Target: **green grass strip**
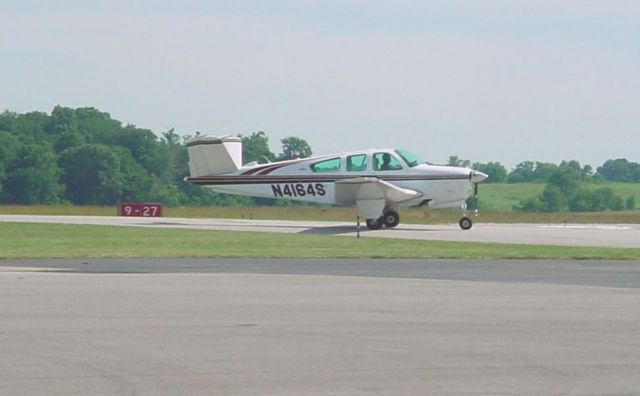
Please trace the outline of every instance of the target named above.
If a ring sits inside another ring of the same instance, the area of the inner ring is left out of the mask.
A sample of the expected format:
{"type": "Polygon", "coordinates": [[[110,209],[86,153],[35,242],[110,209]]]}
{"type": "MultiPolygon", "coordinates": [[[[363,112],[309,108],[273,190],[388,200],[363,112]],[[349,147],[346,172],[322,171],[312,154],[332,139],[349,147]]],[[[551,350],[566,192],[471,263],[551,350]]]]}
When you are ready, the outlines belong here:
{"type": "Polygon", "coordinates": [[[464,259],[640,259],[640,249],[598,248],[482,243],[409,240],[366,237],[361,238],[318,235],[284,234],[177,229],[162,229],[85,225],[0,223],[0,258],[6,259],[27,258],[68,258],[109,257],[113,258],[174,257],[313,258],[373,258],[464,259]]]}

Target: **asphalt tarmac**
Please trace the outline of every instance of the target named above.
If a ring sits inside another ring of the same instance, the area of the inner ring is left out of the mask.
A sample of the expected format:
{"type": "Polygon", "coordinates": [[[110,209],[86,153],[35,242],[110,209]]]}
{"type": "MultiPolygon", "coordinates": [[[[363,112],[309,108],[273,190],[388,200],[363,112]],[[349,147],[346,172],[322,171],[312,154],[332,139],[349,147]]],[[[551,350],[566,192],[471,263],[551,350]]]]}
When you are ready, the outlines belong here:
{"type": "Polygon", "coordinates": [[[351,395],[388,394],[526,394],[639,394],[640,390],[640,262],[579,261],[323,260],[87,259],[83,260],[0,260],[0,395],[59,395],[324,394],[351,395]]]}
{"type": "Polygon", "coordinates": [[[598,286],[625,288],[640,288],[640,261],[598,261],[582,260],[578,261],[536,260],[438,260],[386,259],[382,260],[358,259],[205,259],[192,258],[172,259],[88,259],[42,259],[0,260],[0,267],[32,271],[109,274],[145,274],[198,273],[347,276],[386,278],[403,278],[518,283],[535,283],[598,286]]]}
{"type": "MultiPolygon", "coordinates": [[[[400,224],[397,228],[371,231],[362,228],[362,237],[371,237],[470,242],[483,242],[594,247],[640,248],[640,225],[626,224],[613,225],[595,224],[499,224],[477,223],[470,231],[462,231],[457,224],[443,225],[400,224]]],[[[45,216],[23,215],[0,215],[0,222],[14,222],[82,224],[160,228],[171,228],[282,233],[321,234],[354,237],[357,231],[355,223],[335,222],[267,220],[229,219],[161,218],[102,216],[45,216]]]]}

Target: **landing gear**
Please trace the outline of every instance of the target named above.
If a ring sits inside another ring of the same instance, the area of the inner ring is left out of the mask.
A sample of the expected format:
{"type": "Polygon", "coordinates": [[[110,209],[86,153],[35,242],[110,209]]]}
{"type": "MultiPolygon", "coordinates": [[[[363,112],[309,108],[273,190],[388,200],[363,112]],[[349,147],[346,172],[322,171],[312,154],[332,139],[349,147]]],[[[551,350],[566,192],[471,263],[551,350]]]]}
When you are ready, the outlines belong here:
{"type": "Polygon", "coordinates": [[[367,219],[366,222],[368,229],[373,230],[378,230],[382,228],[383,224],[382,218],[377,218],[379,219],[367,219]]]}
{"type": "Polygon", "coordinates": [[[388,228],[392,228],[396,227],[399,223],[400,217],[397,211],[393,210],[386,210],[380,218],[376,219],[367,219],[366,221],[367,227],[371,230],[378,230],[385,226],[388,228]]]}
{"type": "Polygon", "coordinates": [[[384,224],[387,228],[392,228],[396,227],[399,223],[400,219],[398,212],[397,212],[393,210],[388,210],[390,211],[385,212],[382,217],[384,224]]]}
{"type": "Polygon", "coordinates": [[[472,220],[468,217],[465,216],[460,219],[459,224],[462,230],[467,230],[471,229],[473,224],[472,220]]]}

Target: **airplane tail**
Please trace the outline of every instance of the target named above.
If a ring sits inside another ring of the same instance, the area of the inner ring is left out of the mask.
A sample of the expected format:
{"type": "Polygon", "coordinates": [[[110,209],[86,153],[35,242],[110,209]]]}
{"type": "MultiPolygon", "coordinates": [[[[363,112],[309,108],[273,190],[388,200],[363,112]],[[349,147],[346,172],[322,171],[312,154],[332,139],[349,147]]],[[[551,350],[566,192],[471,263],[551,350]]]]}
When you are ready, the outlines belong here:
{"type": "Polygon", "coordinates": [[[204,176],[234,172],[242,166],[242,145],[240,137],[228,136],[219,138],[202,136],[195,139],[187,143],[190,175],[192,177],[204,176]]]}

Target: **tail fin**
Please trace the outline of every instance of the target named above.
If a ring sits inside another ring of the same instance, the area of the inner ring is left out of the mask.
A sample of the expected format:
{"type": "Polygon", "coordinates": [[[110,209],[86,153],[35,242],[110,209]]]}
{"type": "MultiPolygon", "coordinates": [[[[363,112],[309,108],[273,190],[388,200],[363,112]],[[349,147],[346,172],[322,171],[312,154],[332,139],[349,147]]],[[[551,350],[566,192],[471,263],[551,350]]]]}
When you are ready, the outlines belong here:
{"type": "Polygon", "coordinates": [[[190,176],[195,177],[234,172],[242,166],[242,145],[240,137],[230,136],[220,138],[210,137],[199,137],[187,143],[189,162],[190,176]]]}

